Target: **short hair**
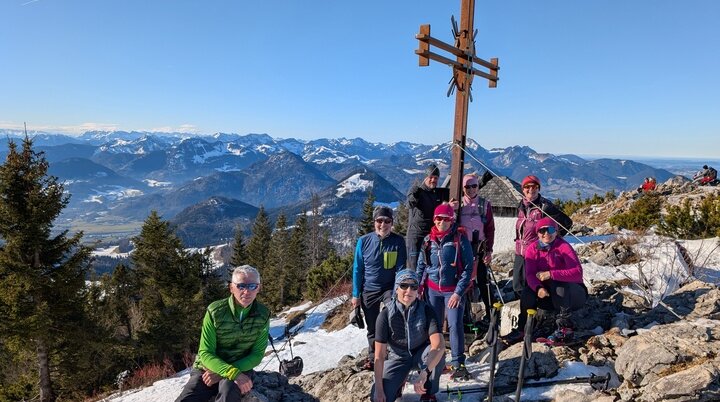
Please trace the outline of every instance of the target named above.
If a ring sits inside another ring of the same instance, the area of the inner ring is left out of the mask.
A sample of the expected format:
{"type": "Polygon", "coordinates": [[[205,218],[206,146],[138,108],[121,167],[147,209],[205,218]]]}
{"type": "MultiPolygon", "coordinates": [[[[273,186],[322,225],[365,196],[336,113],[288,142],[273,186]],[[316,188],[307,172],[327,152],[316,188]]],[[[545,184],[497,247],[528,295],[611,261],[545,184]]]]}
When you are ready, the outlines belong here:
{"type": "Polygon", "coordinates": [[[239,276],[254,276],[257,280],[258,283],[261,283],[261,279],[260,274],[257,269],[249,265],[243,265],[235,268],[232,274],[232,281],[239,280],[239,276]]]}

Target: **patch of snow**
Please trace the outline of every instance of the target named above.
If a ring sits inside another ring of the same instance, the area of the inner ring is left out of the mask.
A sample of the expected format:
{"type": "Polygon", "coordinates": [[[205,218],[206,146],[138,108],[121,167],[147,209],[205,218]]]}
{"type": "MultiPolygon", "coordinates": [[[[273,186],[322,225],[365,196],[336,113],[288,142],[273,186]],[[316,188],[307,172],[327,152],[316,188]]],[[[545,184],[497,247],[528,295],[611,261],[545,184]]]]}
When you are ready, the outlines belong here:
{"type": "Polygon", "coordinates": [[[362,173],[358,173],[351,176],[342,182],[337,185],[336,194],[336,198],[341,198],[345,195],[353,192],[360,191],[367,192],[369,188],[372,188],[373,182],[369,180],[361,179],[362,173]]]}
{"type": "Polygon", "coordinates": [[[172,182],[154,180],[152,179],[144,179],[143,182],[144,182],[150,187],[168,187],[172,185],[172,182]]]}

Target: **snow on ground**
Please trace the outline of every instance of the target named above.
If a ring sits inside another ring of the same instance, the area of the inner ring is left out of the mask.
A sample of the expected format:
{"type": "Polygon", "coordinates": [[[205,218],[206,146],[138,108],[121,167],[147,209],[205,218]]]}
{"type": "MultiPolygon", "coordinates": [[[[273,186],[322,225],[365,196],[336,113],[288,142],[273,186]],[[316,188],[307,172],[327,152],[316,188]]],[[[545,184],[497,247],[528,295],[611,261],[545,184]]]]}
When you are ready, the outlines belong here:
{"type": "MultiPolygon", "coordinates": [[[[313,310],[308,303],[293,308],[271,321],[271,332],[282,359],[289,359],[290,351],[282,337],[286,323],[285,318],[289,312],[306,310],[307,317],[304,323],[299,324],[290,331],[300,330],[293,338],[293,354],[303,357],[305,374],[331,368],[345,355],[357,356],[367,345],[366,331],[352,326],[331,333],[319,328],[327,315],[334,307],[347,301],[342,297],[324,302],[313,310]]],[[[592,263],[582,264],[587,281],[630,278],[639,279],[638,268],[646,272],[655,293],[661,294],[666,286],[661,279],[679,275],[682,267],[674,243],[656,236],[650,236],[641,240],[640,247],[646,262],[623,265],[618,267],[602,266],[592,263]]],[[[151,386],[138,390],[127,391],[122,395],[115,395],[102,401],[107,402],[173,402],[190,376],[187,370],[169,379],[158,381],[151,386]]],[[[688,251],[695,262],[697,278],[720,284],[720,249],[718,238],[680,242],[688,251]]],[[[447,374],[442,376],[440,390],[486,386],[489,375],[489,364],[467,363],[473,380],[465,382],[450,382],[447,374]]],[[[570,389],[590,395],[592,391],[590,385],[575,384],[538,388],[524,388],[521,399],[535,400],[552,399],[570,389]]],[[[588,366],[580,362],[571,362],[563,366],[556,377],[542,381],[588,376],[592,373],[598,375],[605,375],[609,368],[588,366]]],[[[470,402],[482,400],[483,394],[463,393],[460,399],[457,394],[441,392],[437,395],[439,401],[460,400],[470,402]]],[[[274,354],[268,354],[257,369],[277,371],[279,364],[274,354]]],[[[405,388],[402,401],[417,401],[419,397],[408,383],[405,388]]],[[[502,218],[496,218],[497,225],[502,218]]],[[[508,232],[501,228],[500,233],[508,232]]]]}
{"type": "Polygon", "coordinates": [[[336,196],[338,198],[342,198],[346,194],[351,193],[357,191],[361,191],[365,192],[372,187],[373,183],[372,181],[363,179],[361,177],[363,173],[358,173],[353,175],[337,185],[336,196]]]}

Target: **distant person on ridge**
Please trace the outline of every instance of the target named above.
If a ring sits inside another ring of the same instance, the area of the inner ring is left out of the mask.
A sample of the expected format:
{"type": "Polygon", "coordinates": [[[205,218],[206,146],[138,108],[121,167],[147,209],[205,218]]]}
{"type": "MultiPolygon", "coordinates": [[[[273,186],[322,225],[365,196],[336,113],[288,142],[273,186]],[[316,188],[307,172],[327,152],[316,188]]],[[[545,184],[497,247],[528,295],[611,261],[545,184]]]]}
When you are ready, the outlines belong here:
{"type": "Polygon", "coordinates": [[[417,265],[418,254],[424,238],[430,231],[433,226],[433,210],[444,201],[449,201],[449,189],[437,187],[440,174],[439,168],[434,164],[429,164],[425,171],[425,177],[420,184],[415,183],[410,189],[407,196],[408,214],[408,223],[406,235],[407,252],[408,260],[407,267],[411,269],[415,270],[417,265]]]}
{"type": "Polygon", "coordinates": [[[416,272],[406,269],[398,272],[396,276],[394,297],[379,314],[377,322],[375,344],[374,384],[371,390],[371,399],[375,402],[391,402],[401,397],[402,388],[411,370],[416,369],[420,370],[414,384],[415,392],[421,394],[420,401],[436,401],[435,395],[439,390],[439,382],[444,366],[445,341],[442,335],[442,326],[435,313],[430,306],[418,298],[419,281],[416,272]]]}
{"type": "Polygon", "coordinates": [[[210,303],[203,320],[198,353],[188,382],[175,402],[206,402],[211,398],[218,402],[240,401],[243,395],[248,393],[253,387],[254,368],[262,361],[268,342],[270,312],[266,307],[255,300],[261,286],[260,273],[248,264],[234,269],[229,286],[231,297],[210,303]]]}
{"type": "Polygon", "coordinates": [[[374,358],[376,321],[382,304],[391,299],[396,272],[405,267],[406,259],[406,250],[405,241],[401,235],[392,232],[393,222],[393,210],[386,206],[378,206],[373,213],[375,231],[362,236],[358,239],[355,250],[353,268],[353,290],[351,302],[354,308],[361,307],[365,318],[369,346],[368,357],[363,368],[372,371],[374,358]]]}
{"type": "MultiPolygon", "coordinates": [[[[576,253],[570,244],[558,236],[558,225],[551,219],[547,217],[537,221],[536,230],[539,239],[528,246],[525,256],[525,265],[527,282],[521,296],[520,311],[539,308],[556,312],[556,318],[557,330],[547,338],[538,338],[539,342],[560,346],[573,341],[574,329],[571,313],[584,305],[589,295],[583,281],[583,270],[576,253]]],[[[502,339],[509,344],[523,340],[523,331],[527,318],[527,314],[520,314],[518,323],[518,327],[502,339]]]]}
{"type": "Polygon", "coordinates": [[[471,284],[471,280],[474,254],[469,239],[464,235],[465,229],[456,225],[455,220],[455,212],[450,204],[440,204],[434,211],[434,225],[424,242],[419,256],[417,270],[418,278],[427,288],[425,299],[432,307],[440,323],[447,317],[448,328],[450,336],[451,358],[452,371],[451,378],[468,378],[468,372],[465,365],[464,313],[465,295],[471,284]]]}
{"type": "Polygon", "coordinates": [[[533,175],[528,175],[522,181],[522,189],[524,198],[520,201],[518,209],[518,218],[516,222],[515,251],[515,258],[513,270],[513,289],[518,293],[522,292],[525,286],[524,261],[524,255],[527,247],[538,239],[535,227],[536,222],[547,216],[550,217],[559,224],[559,235],[563,237],[572,226],[572,220],[555,206],[551,201],[545,198],[540,195],[540,179],[533,175]]]}
{"type": "Polygon", "coordinates": [[[697,172],[693,177],[693,183],[695,183],[700,185],[704,184],[702,182],[707,176],[709,172],[709,166],[707,165],[703,165],[702,169],[697,172]]]}
{"type": "Polygon", "coordinates": [[[705,172],[699,183],[701,185],[707,185],[713,183],[717,178],[717,170],[712,167],[705,165],[704,168],[705,168],[705,172]]]}
{"type": "Polygon", "coordinates": [[[644,180],[643,184],[638,188],[638,192],[641,193],[645,193],[653,191],[656,189],[656,183],[655,178],[647,177],[644,180]]]}

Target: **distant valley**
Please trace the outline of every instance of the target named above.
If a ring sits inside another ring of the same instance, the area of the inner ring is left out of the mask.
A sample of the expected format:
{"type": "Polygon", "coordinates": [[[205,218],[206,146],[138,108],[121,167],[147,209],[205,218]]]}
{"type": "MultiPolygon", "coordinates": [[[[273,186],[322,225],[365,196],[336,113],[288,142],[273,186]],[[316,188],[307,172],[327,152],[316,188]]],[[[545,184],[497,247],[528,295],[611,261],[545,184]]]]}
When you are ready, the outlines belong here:
{"type": "MultiPolygon", "coordinates": [[[[50,164],[50,173],[59,177],[72,197],[59,222],[60,227],[84,230],[89,238],[110,236],[121,237],[135,233],[151,210],[156,210],[166,219],[171,219],[188,246],[201,246],[228,241],[236,225],[248,229],[261,205],[273,216],[283,213],[289,217],[312,210],[312,197],[316,194],[322,216],[342,228],[334,228],[352,237],[354,220],[360,217],[362,204],[371,188],[378,203],[395,204],[404,200],[406,191],[414,180],[420,179],[425,166],[431,162],[440,166],[442,179],[448,174],[451,156],[451,144],[426,145],[403,142],[388,144],[368,142],[362,139],[319,139],[315,140],[277,139],[265,134],[220,134],[197,136],[181,133],[163,133],[90,131],[78,137],[38,132],[30,133],[36,150],[43,151],[50,164]]],[[[543,182],[542,194],[548,197],[567,199],[635,188],[649,175],[662,182],[675,175],[672,171],[627,159],[587,159],[571,154],[557,155],[537,152],[525,146],[485,149],[471,139],[467,143],[466,171],[485,171],[478,159],[494,173],[519,181],[528,174],[536,174],[543,182]]],[[[0,135],[21,140],[23,133],[11,130],[0,130],[0,135]]]]}

